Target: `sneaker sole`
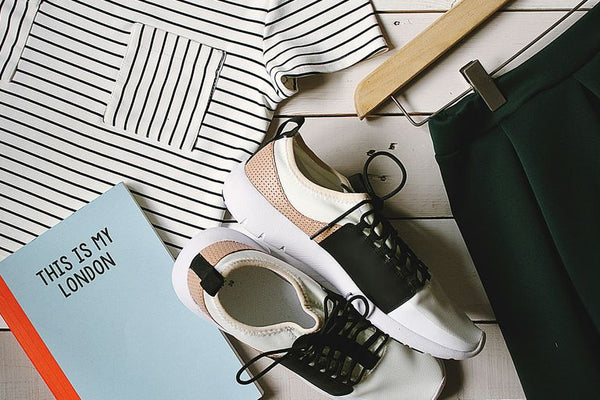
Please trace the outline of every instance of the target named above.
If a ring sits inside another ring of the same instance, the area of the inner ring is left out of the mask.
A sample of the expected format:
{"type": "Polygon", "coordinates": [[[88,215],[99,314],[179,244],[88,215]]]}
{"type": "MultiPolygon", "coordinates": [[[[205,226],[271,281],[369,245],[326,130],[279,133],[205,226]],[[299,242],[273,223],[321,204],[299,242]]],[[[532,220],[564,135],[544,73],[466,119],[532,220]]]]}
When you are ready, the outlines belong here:
{"type": "MultiPolygon", "coordinates": [[[[244,162],[233,169],[225,180],[223,191],[224,200],[230,212],[245,229],[261,240],[278,250],[287,254],[313,269],[317,274],[325,279],[339,292],[345,296],[353,294],[364,294],[342,267],[329,253],[276,209],[254,186],[249,180],[245,173],[244,162]]],[[[390,317],[369,301],[372,310],[369,319],[372,323],[398,341],[418,351],[426,353],[439,358],[460,360],[472,357],[481,351],[485,342],[485,333],[482,331],[482,337],[476,348],[470,351],[460,351],[445,347],[418,334],[390,317]]],[[[313,278],[312,271],[303,271],[313,278]]]]}

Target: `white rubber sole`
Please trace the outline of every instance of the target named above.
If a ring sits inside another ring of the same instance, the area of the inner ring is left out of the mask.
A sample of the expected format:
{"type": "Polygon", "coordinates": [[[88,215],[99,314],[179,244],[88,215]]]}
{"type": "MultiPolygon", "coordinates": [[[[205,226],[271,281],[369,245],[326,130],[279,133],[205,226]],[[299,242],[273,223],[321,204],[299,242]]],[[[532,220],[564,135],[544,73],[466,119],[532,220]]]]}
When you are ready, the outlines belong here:
{"type": "MultiPolygon", "coordinates": [[[[303,271],[318,281],[321,276],[341,294],[345,296],[356,294],[364,295],[352,279],[331,255],[282,214],[254,187],[245,174],[244,164],[242,163],[233,169],[226,179],[223,188],[223,196],[228,209],[238,222],[248,231],[258,238],[279,251],[287,254],[313,269],[303,271]]],[[[438,358],[459,360],[469,358],[480,352],[485,342],[485,333],[476,348],[471,351],[460,351],[443,346],[418,334],[390,317],[370,302],[371,313],[368,317],[373,324],[396,340],[414,349],[431,355],[438,358]]]]}

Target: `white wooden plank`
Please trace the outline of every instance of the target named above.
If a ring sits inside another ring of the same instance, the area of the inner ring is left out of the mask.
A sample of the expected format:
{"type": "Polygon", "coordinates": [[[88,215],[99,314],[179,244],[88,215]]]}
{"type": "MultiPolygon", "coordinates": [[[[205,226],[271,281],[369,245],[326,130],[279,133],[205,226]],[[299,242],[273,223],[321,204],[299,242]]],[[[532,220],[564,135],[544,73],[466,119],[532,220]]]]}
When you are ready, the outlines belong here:
{"type": "Polygon", "coordinates": [[[29,359],[16,340],[13,334],[9,331],[0,331],[0,399],[21,400],[52,400],[54,398],[37,371],[33,366],[29,359]]]}
{"type": "Polygon", "coordinates": [[[499,327],[495,324],[478,325],[486,334],[486,344],[482,352],[474,358],[461,361],[446,361],[447,377],[447,384],[440,399],[451,400],[512,399],[526,399],[522,387],[499,327]]]}
{"type": "MultiPolygon", "coordinates": [[[[386,202],[385,214],[390,217],[450,217],[451,212],[439,170],[434,157],[434,153],[427,127],[413,128],[403,116],[388,116],[363,122],[351,117],[323,118],[307,118],[301,133],[308,146],[321,158],[331,166],[347,176],[362,171],[369,151],[386,150],[392,153],[402,161],[408,171],[408,179],[405,187],[399,194],[386,202]]],[[[399,169],[390,162],[382,163],[376,161],[371,166],[369,178],[379,195],[391,192],[399,182],[399,169]]],[[[283,119],[277,119],[270,128],[275,129],[283,119]]]]}
{"type": "MultiPolygon", "coordinates": [[[[469,87],[459,72],[460,67],[474,59],[479,59],[485,68],[491,71],[523,47],[560,17],[563,12],[500,12],[480,29],[409,85],[400,96],[409,111],[417,113],[432,113],[469,87]]],[[[278,114],[283,115],[299,114],[308,115],[356,115],[353,101],[355,88],[364,77],[390,56],[391,52],[336,73],[310,76],[299,79],[299,92],[279,108],[278,114]]],[[[380,22],[391,46],[397,48],[408,42],[442,14],[436,13],[402,13],[398,14],[380,14],[380,22]]],[[[579,11],[540,42],[540,46],[536,46],[519,59],[522,62],[562,32],[585,13],[579,11]]],[[[392,103],[388,102],[374,113],[400,113],[392,103]]]]}
{"type": "MultiPolygon", "coordinates": [[[[444,11],[449,9],[457,0],[422,0],[418,1],[412,0],[372,0],[373,5],[378,12],[413,11],[444,11]]],[[[505,9],[512,10],[545,10],[554,9],[569,10],[581,0],[516,0],[508,4],[505,9]]],[[[590,0],[584,7],[589,8],[598,3],[599,0],[590,0]]]]}
{"type": "MultiPolygon", "coordinates": [[[[526,399],[511,358],[499,328],[496,324],[484,324],[478,326],[486,332],[487,342],[482,352],[472,359],[460,361],[445,361],[447,373],[447,383],[440,399],[464,400],[499,399],[526,399]]],[[[285,399],[322,400],[327,398],[305,384],[293,373],[281,366],[277,366],[260,380],[265,392],[264,400],[281,400],[285,399]]],[[[257,355],[256,351],[238,342],[240,352],[247,360],[257,355]]],[[[254,373],[261,370],[270,363],[268,359],[256,363],[253,369],[254,373]]]]}

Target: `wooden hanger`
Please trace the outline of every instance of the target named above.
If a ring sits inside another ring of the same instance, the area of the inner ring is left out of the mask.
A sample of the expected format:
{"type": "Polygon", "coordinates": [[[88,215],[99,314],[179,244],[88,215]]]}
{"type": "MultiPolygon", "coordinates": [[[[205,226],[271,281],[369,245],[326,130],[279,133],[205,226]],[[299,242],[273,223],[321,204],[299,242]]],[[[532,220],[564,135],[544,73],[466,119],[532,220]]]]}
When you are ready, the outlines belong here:
{"type": "Polygon", "coordinates": [[[443,15],[411,41],[403,47],[360,82],[355,91],[354,97],[356,110],[359,118],[363,119],[367,114],[403,87],[479,25],[511,0],[462,0],[443,15]]]}

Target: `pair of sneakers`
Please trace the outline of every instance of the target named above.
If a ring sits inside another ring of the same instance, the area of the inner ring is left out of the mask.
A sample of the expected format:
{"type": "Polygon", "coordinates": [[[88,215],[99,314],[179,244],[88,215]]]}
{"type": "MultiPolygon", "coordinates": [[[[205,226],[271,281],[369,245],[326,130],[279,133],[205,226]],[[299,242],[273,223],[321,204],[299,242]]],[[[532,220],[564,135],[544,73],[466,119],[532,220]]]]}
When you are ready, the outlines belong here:
{"type": "MultiPolygon", "coordinates": [[[[465,315],[454,308],[425,266],[402,240],[380,211],[381,203],[365,178],[348,179],[322,162],[304,143],[298,133],[303,119],[292,119],[295,128],[286,131],[286,124],[282,125],[274,139],[261,148],[248,162],[231,172],[225,183],[223,193],[227,207],[240,224],[261,243],[233,229],[217,228],[201,232],[188,243],[177,258],[173,272],[173,283],[180,300],[195,313],[209,318],[223,330],[275,360],[272,366],[253,378],[258,378],[279,362],[295,372],[315,388],[332,397],[363,399],[435,399],[442,390],[445,380],[443,364],[433,357],[463,359],[477,354],[483,346],[485,336],[465,315]]],[[[242,369],[238,375],[239,383],[249,383],[241,378],[242,369]]]]}

